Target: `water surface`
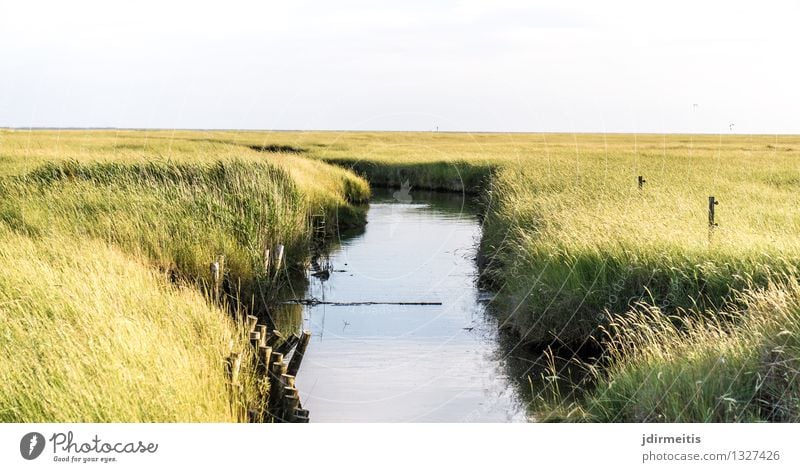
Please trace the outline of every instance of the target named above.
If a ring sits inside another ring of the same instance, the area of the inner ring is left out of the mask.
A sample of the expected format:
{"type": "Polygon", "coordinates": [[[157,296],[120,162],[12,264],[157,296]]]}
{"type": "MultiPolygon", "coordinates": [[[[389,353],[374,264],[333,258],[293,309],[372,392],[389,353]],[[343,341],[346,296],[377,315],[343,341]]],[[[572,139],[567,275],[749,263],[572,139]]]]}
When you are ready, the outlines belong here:
{"type": "Polygon", "coordinates": [[[399,191],[376,196],[369,207],[365,232],[345,239],[321,264],[330,270],[328,280],[312,277],[305,298],[329,302],[438,303],[442,305],[376,305],[336,306],[323,304],[305,307],[303,324],[313,335],[297,380],[303,406],[311,412],[312,422],[381,422],[426,421],[445,422],[476,421],[491,422],[526,421],[525,408],[518,392],[518,379],[510,379],[506,358],[497,334],[497,323],[486,311],[487,294],[477,290],[476,246],[481,229],[475,213],[460,195],[399,191]]]}

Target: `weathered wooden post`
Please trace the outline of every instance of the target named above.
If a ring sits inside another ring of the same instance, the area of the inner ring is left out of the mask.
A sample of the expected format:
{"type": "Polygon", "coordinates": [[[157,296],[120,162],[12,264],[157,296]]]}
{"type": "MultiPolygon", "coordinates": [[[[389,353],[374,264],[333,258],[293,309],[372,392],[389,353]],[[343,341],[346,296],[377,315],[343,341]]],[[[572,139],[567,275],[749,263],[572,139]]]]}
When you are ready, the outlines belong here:
{"type": "Polygon", "coordinates": [[[646,181],[643,177],[642,175],[638,176],[638,189],[641,190],[643,189],[643,186],[646,181]]]}
{"type": "Polygon", "coordinates": [[[276,273],[281,269],[282,262],[284,255],[284,245],[278,244],[275,249],[274,260],[275,271],[276,273]]]}
{"type": "Polygon", "coordinates": [[[299,408],[295,410],[295,417],[294,422],[299,423],[308,423],[309,421],[309,411],[305,409],[299,408]]]}
{"type": "Polygon", "coordinates": [[[241,357],[239,353],[234,353],[232,352],[229,356],[226,365],[226,372],[230,382],[232,386],[238,386],[238,379],[239,373],[241,366],[241,357]]]}
{"type": "Polygon", "coordinates": [[[284,387],[283,391],[282,412],[281,419],[285,422],[294,422],[295,411],[300,405],[299,393],[295,387],[284,387]]]}
{"type": "Polygon", "coordinates": [[[287,373],[292,376],[297,376],[306,349],[310,341],[311,335],[310,331],[305,330],[301,335],[297,346],[287,369],[287,373]]]}
{"type": "Polygon", "coordinates": [[[268,410],[278,419],[282,418],[282,399],[284,395],[282,378],[286,373],[286,365],[283,361],[283,354],[272,352],[271,364],[269,372],[270,388],[268,403],[268,410]]]}
{"type": "Polygon", "coordinates": [[[212,282],[212,292],[214,300],[217,302],[221,302],[221,287],[224,276],[224,255],[218,255],[216,260],[210,264],[210,270],[212,282]]]}
{"type": "Polygon", "coordinates": [[[288,356],[291,351],[299,341],[299,339],[296,335],[292,333],[280,346],[276,348],[276,351],[279,352],[285,356],[288,356]]]}
{"type": "Polygon", "coordinates": [[[267,326],[265,325],[256,325],[256,331],[258,331],[260,335],[260,340],[259,347],[266,347],[267,335],[267,326]]]}
{"type": "Polygon", "coordinates": [[[272,375],[270,380],[275,383],[280,383],[282,376],[287,373],[287,367],[284,362],[283,355],[279,353],[273,352],[271,362],[272,363],[270,371],[272,375]]]}
{"type": "Polygon", "coordinates": [[[264,270],[265,274],[269,275],[270,257],[270,250],[269,248],[265,246],[264,251],[264,270]]]}
{"type": "Polygon", "coordinates": [[[719,203],[714,196],[709,196],[708,203],[709,204],[708,209],[708,218],[709,228],[712,229],[717,226],[718,226],[715,222],[715,206],[719,204],[719,203]]]}
{"type": "Polygon", "coordinates": [[[258,349],[258,357],[256,365],[257,373],[260,375],[268,375],[270,370],[270,363],[272,352],[271,347],[265,346],[260,346],[258,349]]]}
{"type": "Polygon", "coordinates": [[[285,387],[288,387],[295,388],[295,377],[291,375],[287,374],[283,374],[281,378],[281,381],[285,387]]]}
{"type": "Polygon", "coordinates": [[[278,330],[277,329],[273,329],[268,338],[266,342],[267,345],[273,348],[277,346],[279,342],[282,337],[282,333],[278,330]]]}
{"type": "Polygon", "coordinates": [[[258,331],[251,331],[249,334],[249,340],[255,354],[259,353],[258,352],[258,349],[261,341],[260,338],[260,332],[258,331]]]}
{"type": "Polygon", "coordinates": [[[215,301],[218,300],[218,291],[220,275],[220,269],[219,262],[215,261],[210,264],[210,269],[212,288],[211,286],[212,292],[212,296],[215,301]]]}
{"type": "Polygon", "coordinates": [[[217,261],[219,270],[219,274],[216,286],[217,296],[217,301],[220,302],[222,301],[222,286],[225,275],[225,256],[220,254],[217,258],[217,261]]]}
{"type": "Polygon", "coordinates": [[[255,316],[251,315],[247,315],[246,320],[246,329],[248,333],[253,332],[256,328],[256,326],[258,322],[258,318],[255,316]]]}

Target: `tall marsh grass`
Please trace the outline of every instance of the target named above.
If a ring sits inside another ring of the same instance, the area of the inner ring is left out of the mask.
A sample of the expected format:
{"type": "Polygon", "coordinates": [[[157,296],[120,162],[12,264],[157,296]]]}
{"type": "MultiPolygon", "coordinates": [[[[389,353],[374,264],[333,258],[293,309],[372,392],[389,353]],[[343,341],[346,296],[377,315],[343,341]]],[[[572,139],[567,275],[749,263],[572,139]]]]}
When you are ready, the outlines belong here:
{"type": "Polygon", "coordinates": [[[0,356],[0,422],[109,422],[234,421],[223,377],[223,360],[236,331],[228,314],[207,304],[204,298],[194,289],[175,287],[141,261],[100,241],[49,236],[34,239],[14,233],[0,224],[0,314],[0,356]]]}
{"type": "Polygon", "coordinates": [[[239,421],[234,405],[255,399],[263,387],[247,375],[247,355],[243,369],[244,392],[231,394],[226,387],[224,359],[232,350],[242,352],[248,348],[231,313],[213,305],[203,294],[209,283],[209,263],[219,254],[225,255],[225,275],[230,295],[242,297],[234,309],[256,314],[267,307],[284,275],[265,271],[264,249],[284,244],[288,270],[307,260],[312,215],[325,215],[329,233],[334,231],[333,223],[360,224],[364,213],[357,205],[369,198],[368,184],[349,172],[323,163],[285,154],[264,154],[245,148],[211,141],[155,139],[144,145],[108,132],[45,132],[28,134],[4,132],[0,138],[2,161],[0,184],[0,285],[0,354],[5,360],[0,366],[0,421],[239,421]]]}
{"type": "MultiPolygon", "coordinates": [[[[795,277],[786,277],[765,287],[736,294],[736,304],[715,312],[666,315],[658,307],[642,305],[625,314],[611,316],[605,343],[605,368],[591,370],[593,387],[577,400],[562,395],[557,390],[538,405],[540,419],[550,419],[613,422],[705,422],[800,421],[800,284],[795,277]]],[[[561,374],[554,369],[548,379],[558,380],[561,374]]]]}
{"type": "MultiPolygon", "coordinates": [[[[399,185],[405,178],[413,186],[479,192],[483,207],[483,234],[480,253],[484,280],[496,290],[495,310],[526,340],[534,343],[583,345],[608,321],[605,312],[622,313],[638,303],[650,303],[671,314],[680,310],[713,311],[732,299],[734,293],[749,286],[764,287],[773,276],[795,269],[800,261],[800,180],[796,177],[800,148],[799,136],[747,136],[392,133],[301,133],[280,135],[282,142],[309,149],[309,155],[362,172],[374,184],[399,185]],[[707,207],[710,194],[718,198],[717,227],[709,238],[707,207]],[[643,190],[636,187],[639,174],[647,180],[643,190]]],[[[267,139],[262,136],[244,136],[240,139],[267,139]]]]}
{"type": "Polygon", "coordinates": [[[279,243],[287,245],[290,261],[301,261],[308,243],[309,215],[324,215],[326,220],[357,224],[364,219],[356,204],[369,198],[369,189],[361,174],[374,185],[398,186],[407,181],[414,188],[448,189],[482,201],[483,234],[480,250],[483,280],[495,289],[494,309],[525,341],[538,344],[598,345],[606,351],[602,362],[592,366],[594,389],[567,405],[547,400],[541,408],[568,418],[610,421],[706,421],[797,420],[797,329],[800,295],[794,276],[800,260],[800,180],[797,176],[800,136],[745,136],[407,133],[116,131],[31,132],[0,130],[0,230],[34,244],[60,240],[98,244],[145,264],[149,271],[175,270],[183,280],[202,280],[213,255],[225,252],[231,276],[252,292],[264,285],[263,248],[279,243]],[[716,229],[709,233],[706,202],[711,194],[719,200],[716,229]],[[639,174],[648,181],[640,191],[636,184],[639,174]]]}

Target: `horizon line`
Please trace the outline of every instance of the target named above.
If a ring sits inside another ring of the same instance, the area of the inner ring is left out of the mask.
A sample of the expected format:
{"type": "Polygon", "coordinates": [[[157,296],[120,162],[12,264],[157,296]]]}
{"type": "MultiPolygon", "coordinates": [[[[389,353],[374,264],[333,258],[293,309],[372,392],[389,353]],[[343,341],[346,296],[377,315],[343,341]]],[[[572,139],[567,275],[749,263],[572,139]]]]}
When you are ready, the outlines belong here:
{"type": "Polygon", "coordinates": [[[758,132],[667,132],[595,131],[526,131],[448,130],[414,130],[356,129],[279,129],[245,128],[172,128],[150,127],[109,127],[92,126],[88,127],[30,126],[21,127],[13,126],[1,126],[0,130],[23,131],[187,131],[210,132],[255,132],[298,133],[308,132],[333,133],[419,133],[442,134],[569,134],[592,135],[665,135],[732,136],[800,136],[800,132],[794,133],[774,132],[776,133],[758,132]]]}

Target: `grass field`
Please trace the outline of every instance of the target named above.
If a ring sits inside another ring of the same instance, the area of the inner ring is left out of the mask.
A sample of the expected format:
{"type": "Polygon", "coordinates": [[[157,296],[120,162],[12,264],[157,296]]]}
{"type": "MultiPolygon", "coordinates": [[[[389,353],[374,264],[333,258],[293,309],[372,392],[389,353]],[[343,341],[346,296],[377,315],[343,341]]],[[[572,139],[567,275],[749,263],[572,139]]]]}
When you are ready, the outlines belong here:
{"type": "MultiPolygon", "coordinates": [[[[797,371],[799,295],[794,276],[800,257],[799,136],[742,136],[392,133],[93,131],[33,132],[0,130],[0,225],[11,236],[0,241],[3,248],[13,235],[31,244],[27,259],[51,267],[44,252],[35,248],[44,241],[67,241],[47,244],[67,248],[89,241],[128,258],[150,274],[173,269],[183,279],[201,286],[208,262],[218,251],[230,256],[230,272],[252,293],[259,287],[262,247],[280,242],[288,246],[291,257],[301,261],[308,236],[307,216],[321,212],[356,225],[360,214],[354,204],[369,197],[367,184],[346,169],[365,176],[373,185],[400,185],[460,191],[481,199],[484,208],[481,253],[485,281],[496,289],[495,310],[526,342],[579,347],[590,341],[605,348],[604,369],[595,369],[594,387],[572,405],[557,396],[539,406],[541,417],[589,420],[706,421],[793,420],[800,410],[797,371]],[[719,199],[714,234],[709,233],[707,209],[710,194],[719,199]],[[640,174],[648,181],[640,191],[635,180],[640,174]],[[698,400],[686,409],[687,395],[698,400]]],[[[21,293],[0,298],[4,319],[26,316],[13,300],[31,296],[21,293]]],[[[62,302],[35,297],[42,310],[56,311],[62,302]]],[[[179,298],[191,295],[153,283],[152,289],[179,298]]],[[[109,281],[125,290],[122,279],[110,277],[109,281]]],[[[196,309],[212,310],[198,301],[196,309]]]]}
{"type": "Polygon", "coordinates": [[[312,214],[340,215],[345,224],[359,224],[363,216],[354,204],[367,199],[370,191],[363,180],[330,165],[285,154],[269,155],[224,144],[203,142],[182,145],[153,139],[147,148],[106,134],[34,133],[34,137],[3,132],[0,145],[3,176],[0,180],[0,259],[5,268],[0,274],[0,330],[5,336],[0,352],[5,360],[0,367],[0,421],[229,421],[234,419],[225,387],[223,361],[233,341],[236,350],[244,350],[232,318],[202,297],[209,282],[208,264],[219,254],[224,254],[231,295],[239,296],[248,313],[262,313],[286,276],[264,272],[264,248],[285,244],[287,268],[307,259],[312,214]]]}

